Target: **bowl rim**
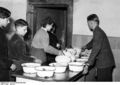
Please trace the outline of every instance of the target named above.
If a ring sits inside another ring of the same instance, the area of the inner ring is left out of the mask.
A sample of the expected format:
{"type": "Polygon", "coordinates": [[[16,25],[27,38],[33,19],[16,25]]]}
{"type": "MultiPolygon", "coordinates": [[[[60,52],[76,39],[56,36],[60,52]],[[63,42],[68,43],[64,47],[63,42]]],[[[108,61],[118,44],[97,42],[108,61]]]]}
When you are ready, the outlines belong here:
{"type": "Polygon", "coordinates": [[[34,67],[32,68],[37,67],[42,65],[39,63],[22,63],[21,66],[24,67],[34,67]],[[33,64],[34,65],[29,65],[29,64],[33,64]]]}
{"type": "Polygon", "coordinates": [[[38,66],[40,67],[35,67],[35,70],[39,71],[54,71],[55,69],[55,67],[50,66],[38,66]],[[49,70],[47,68],[53,68],[54,69],[49,69],[49,70]],[[37,69],[40,68],[42,69],[37,69]],[[44,67],[48,67],[46,68],[44,67]]]}
{"type": "Polygon", "coordinates": [[[70,61],[69,66],[83,66],[86,64],[82,63],[80,64],[82,65],[78,65],[81,63],[79,62],[71,62],[70,61]],[[75,64],[76,63],[77,63],[79,64],[75,64]]]}
{"type": "Polygon", "coordinates": [[[61,64],[59,63],[55,62],[57,63],[50,63],[49,66],[56,67],[66,67],[68,65],[61,65],[63,64],[59,65],[53,65],[56,64],[61,64]]]}
{"type": "Polygon", "coordinates": [[[79,59],[89,59],[89,57],[82,57],[79,59]]]}
{"type": "Polygon", "coordinates": [[[88,61],[88,59],[86,58],[78,58],[80,59],[76,59],[76,61],[88,61]]]}

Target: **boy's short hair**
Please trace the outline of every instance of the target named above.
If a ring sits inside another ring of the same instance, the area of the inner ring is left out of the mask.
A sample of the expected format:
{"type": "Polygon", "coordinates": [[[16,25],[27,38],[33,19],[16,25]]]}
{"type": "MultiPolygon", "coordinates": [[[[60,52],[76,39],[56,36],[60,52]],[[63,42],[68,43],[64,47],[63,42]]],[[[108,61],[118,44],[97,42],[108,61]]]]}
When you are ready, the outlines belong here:
{"type": "Polygon", "coordinates": [[[11,16],[11,12],[7,9],[2,7],[0,7],[0,18],[4,18],[2,19],[10,17],[11,16]]]}
{"type": "Polygon", "coordinates": [[[99,25],[100,22],[98,16],[96,14],[92,14],[87,17],[87,21],[92,21],[92,20],[97,22],[99,25]]]}
{"type": "Polygon", "coordinates": [[[50,17],[46,17],[42,22],[41,25],[42,27],[46,27],[47,24],[52,25],[50,24],[54,24],[54,20],[50,17]]]}
{"type": "Polygon", "coordinates": [[[26,21],[22,19],[19,19],[15,21],[15,27],[20,26],[28,26],[28,25],[27,21],[26,21]]]}

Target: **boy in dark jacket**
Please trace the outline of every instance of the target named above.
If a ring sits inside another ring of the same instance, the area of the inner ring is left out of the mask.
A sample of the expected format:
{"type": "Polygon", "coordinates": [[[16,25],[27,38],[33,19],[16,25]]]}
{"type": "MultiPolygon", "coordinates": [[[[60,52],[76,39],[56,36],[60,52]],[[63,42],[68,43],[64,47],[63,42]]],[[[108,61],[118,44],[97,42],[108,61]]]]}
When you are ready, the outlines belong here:
{"type": "Polygon", "coordinates": [[[10,73],[9,75],[10,70],[15,70],[16,67],[14,63],[13,65],[13,63],[8,57],[8,44],[7,37],[5,35],[5,30],[4,30],[9,23],[10,21],[9,22],[9,18],[11,14],[11,13],[8,9],[1,7],[0,8],[0,81],[9,81],[10,79],[10,73]]]}
{"type": "Polygon", "coordinates": [[[22,70],[21,64],[23,63],[30,62],[34,62],[41,63],[41,61],[37,59],[33,58],[32,57],[27,55],[26,48],[26,42],[25,42],[23,37],[27,32],[28,24],[25,20],[21,19],[19,19],[15,21],[15,26],[16,32],[15,33],[9,41],[9,56],[14,62],[17,66],[17,70],[22,70]]]}
{"type": "Polygon", "coordinates": [[[115,63],[113,54],[110,46],[109,41],[106,34],[99,26],[99,19],[97,15],[96,14],[92,14],[87,17],[87,21],[89,29],[93,32],[93,37],[92,39],[87,45],[82,48],[85,49],[92,49],[92,51],[90,55],[89,59],[84,69],[83,73],[86,74],[88,73],[89,76],[88,69],[89,69],[93,67],[96,69],[96,80],[99,81],[112,81],[112,77],[113,67],[115,67],[115,63]]]}

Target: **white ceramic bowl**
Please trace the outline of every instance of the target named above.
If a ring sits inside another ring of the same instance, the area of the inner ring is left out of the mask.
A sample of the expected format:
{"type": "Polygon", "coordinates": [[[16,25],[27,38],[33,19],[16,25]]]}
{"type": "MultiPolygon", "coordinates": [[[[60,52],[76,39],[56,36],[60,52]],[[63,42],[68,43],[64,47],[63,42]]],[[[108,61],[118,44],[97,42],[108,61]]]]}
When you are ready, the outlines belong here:
{"type": "Polygon", "coordinates": [[[67,56],[63,55],[59,56],[56,56],[55,61],[58,63],[64,63],[62,62],[66,63],[69,63],[71,60],[71,58],[67,56]]]}
{"type": "Polygon", "coordinates": [[[37,72],[37,75],[40,77],[52,77],[54,73],[55,69],[55,67],[45,66],[39,66],[41,67],[37,67],[35,68],[37,72]]]}
{"type": "Polygon", "coordinates": [[[33,74],[27,73],[23,73],[24,76],[32,77],[36,77],[36,73],[31,73],[33,74]]]}
{"type": "Polygon", "coordinates": [[[87,62],[88,60],[88,58],[79,58],[75,60],[78,62],[87,62]]]}
{"type": "Polygon", "coordinates": [[[23,71],[26,73],[36,73],[35,67],[38,67],[42,65],[38,63],[24,63],[20,65],[23,67],[23,71]]]}
{"type": "MultiPolygon", "coordinates": [[[[68,66],[68,63],[64,62],[59,62],[60,65],[64,66],[68,66]]],[[[56,63],[58,63],[57,61],[56,63]]]]}
{"type": "Polygon", "coordinates": [[[54,75],[54,79],[57,80],[66,80],[66,73],[55,73],[54,75]]]}
{"type": "Polygon", "coordinates": [[[66,67],[68,66],[62,64],[56,63],[51,63],[48,65],[55,67],[55,72],[58,73],[62,73],[66,71],[66,67]]]}
{"type": "Polygon", "coordinates": [[[69,70],[77,72],[78,71],[82,71],[84,66],[84,64],[79,62],[72,62],[70,63],[69,64],[69,70]]]}

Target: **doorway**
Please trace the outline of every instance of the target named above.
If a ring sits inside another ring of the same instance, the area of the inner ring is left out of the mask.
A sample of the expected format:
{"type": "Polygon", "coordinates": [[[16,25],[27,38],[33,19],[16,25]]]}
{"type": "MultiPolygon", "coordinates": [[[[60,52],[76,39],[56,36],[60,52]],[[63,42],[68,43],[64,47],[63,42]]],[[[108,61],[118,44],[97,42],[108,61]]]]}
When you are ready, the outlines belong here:
{"type": "Polygon", "coordinates": [[[49,16],[50,17],[54,20],[57,27],[56,30],[56,35],[58,39],[62,46],[62,50],[63,49],[67,46],[67,34],[66,36],[67,32],[67,14],[68,16],[67,11],[67,5],[63,5],[65,6],[61,5],[61,6],[56,5],[52,6],[54,5],[38,5],[40,6],[35,6],[34,9],[34,13],[33,26],[34,30],[33,28],[33,37],[34,35],[39,28],[40,30],[41,24],[43,19],[49,16]]]}

